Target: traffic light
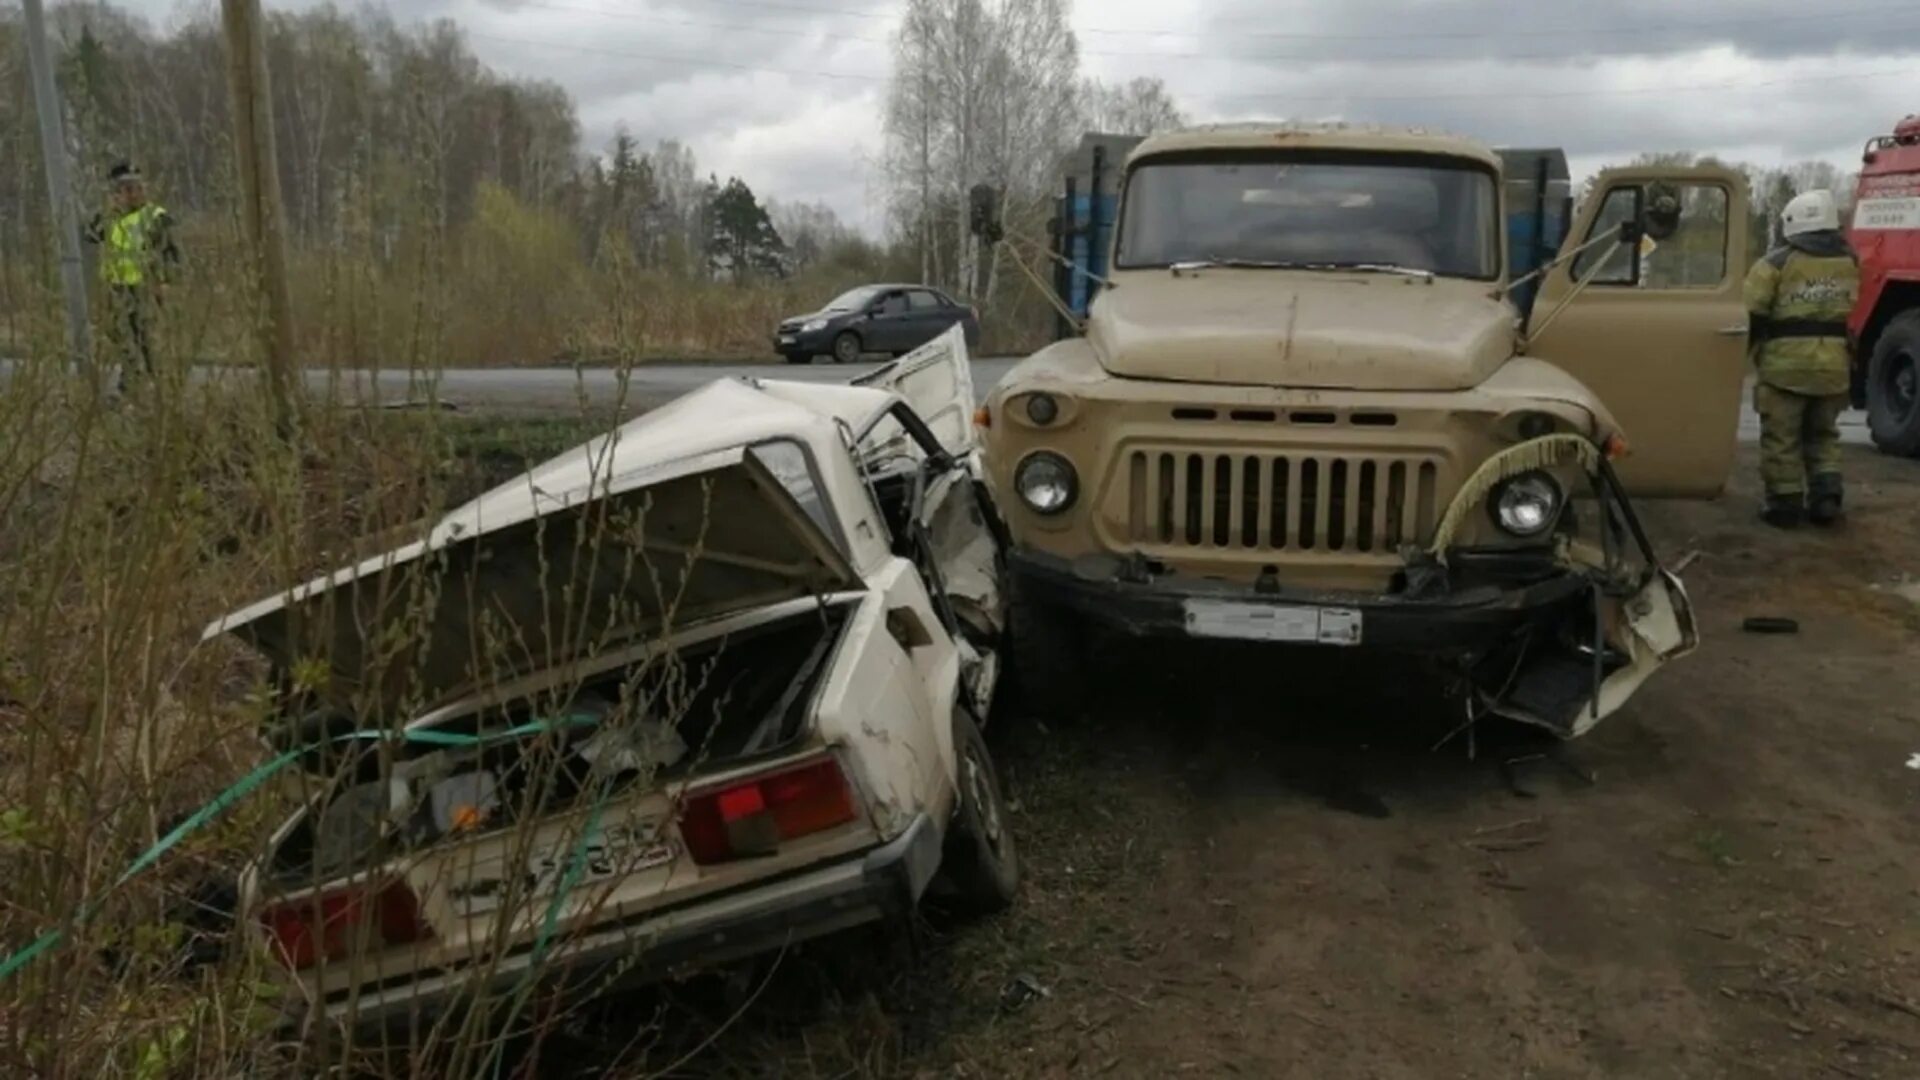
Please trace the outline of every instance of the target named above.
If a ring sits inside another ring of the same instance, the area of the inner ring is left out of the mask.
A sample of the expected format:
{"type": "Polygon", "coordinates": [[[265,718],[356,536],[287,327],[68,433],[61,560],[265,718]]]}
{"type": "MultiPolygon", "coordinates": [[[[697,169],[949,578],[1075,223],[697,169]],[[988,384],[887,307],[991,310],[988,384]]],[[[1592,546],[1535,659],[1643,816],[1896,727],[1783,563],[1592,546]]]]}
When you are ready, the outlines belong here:
{"type": "Polygon", "coordinates": [[[969,192],[970,228],[972,234],[990,244],[999,242],[1003,235],[999,204],[999,192],[990,185],[983,183],[972,187],[969,192]]]}

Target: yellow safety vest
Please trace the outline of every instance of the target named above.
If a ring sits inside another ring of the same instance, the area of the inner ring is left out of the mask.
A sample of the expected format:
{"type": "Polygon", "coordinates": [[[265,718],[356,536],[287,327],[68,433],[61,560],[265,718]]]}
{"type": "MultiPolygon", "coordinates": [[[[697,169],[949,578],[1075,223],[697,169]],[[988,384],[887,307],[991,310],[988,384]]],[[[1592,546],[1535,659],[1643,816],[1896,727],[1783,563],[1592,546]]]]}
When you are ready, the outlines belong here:
{"type": "Polygon", "coordinates": [[[166,212],[156,204],[148,204],[115,219],[107,230],[101,267],[102,276],[109,285],[131,287],[144,286],[153,257],[152,242],[156,224],[166,212]]]}

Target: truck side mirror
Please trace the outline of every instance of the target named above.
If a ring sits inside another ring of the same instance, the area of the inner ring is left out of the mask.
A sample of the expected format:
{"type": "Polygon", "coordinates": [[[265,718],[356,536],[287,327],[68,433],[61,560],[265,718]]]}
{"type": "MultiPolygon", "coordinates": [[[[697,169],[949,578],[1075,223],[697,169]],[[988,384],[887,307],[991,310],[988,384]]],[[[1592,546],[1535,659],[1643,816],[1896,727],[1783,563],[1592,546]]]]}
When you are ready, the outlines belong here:
{"type": "Polygon", "coordinates": [[[1652,185],[1646,193],[1646,208],[1643,214],[1642,226],[1645,234],[1655,240],[1664,240],[1674,235],[1680,227],[1682,210],[1679,196],[1668,185],[1652,185]]]}
{"type": "Polygon", "coordinates": [[[989,245],[998,243],[1004,237],[1000,212],[999,192],[990,185],[983,183],[972,187],[969,192],[969,223],[971,233],[989,245]]]}

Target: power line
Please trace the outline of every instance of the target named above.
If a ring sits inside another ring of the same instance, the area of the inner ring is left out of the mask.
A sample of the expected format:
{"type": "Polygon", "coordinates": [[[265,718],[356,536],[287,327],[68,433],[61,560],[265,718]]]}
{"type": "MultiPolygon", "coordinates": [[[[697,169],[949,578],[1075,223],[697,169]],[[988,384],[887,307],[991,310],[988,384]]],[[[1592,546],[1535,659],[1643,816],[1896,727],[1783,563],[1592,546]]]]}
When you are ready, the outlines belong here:
{"type": "MultiPolygon", "coordinates": [[[[1501,36],[1530,38],[1605,35],[1645,35],[1678,30],[1826,21],[1893,12],[1920,13],[1920,4],[1908,2],[1874,5],[1843,10],[1757,16],[1748,14],[1692,19],[1669,19],[1653,24],[1503,28],[1501,36]]],[[[1272,40],[1329,41],[1430,40],[1476,40],[1490,36],[1483,30],[1433,31],[1386,33],[1375,31],[1336,34],[1255,29],[1232,31],[1232,37],[1272,40]]],[[[701,0],[704,6],[776,11],[804,15],[893,21],[899,19],[900,10],[860,10],[781,2],[777,0],[701,0]]],[[[1190,30],[1088,26],[1075,28],[1079,33],[1124,36],[1204,38],[1210,36],[1190,30]]],[[[1213,26],[1226,27],[1268,22],[1263,17],[1216,20],[1213,26]]]]}
{"type": "Polygon", "coordinates": [[[723,69],[762,74],[776,74],[804,78],[815,78],[882,83],[889,81],[890,76],[833,72],[817,69],[801,70],[732,63],[715,59],[663,56],[568,43],[545,41],[516,36],[496,35],[467,31],[468,37],[514,45],[531,45],[576,52],[603,55],[652,63],[723,69]]]}
{"type": "Polygon", "coordinates": [[[1911,66],[1905,68],[1822,76],[1791,77],[1756,81],[1739,81],[1596,90],[1556,91],[1520,94],[1509,91],[1488,91],[1441,93],[1416,93],[1392,95],[1359,95],[1339,94],[1303,95],[1284,92],[1210,95],[1210,101],[1260,100],[1326,102],[1387,102],[1524,98],[1528,100],[1622,97],[1692,92],[1709,92],[1733,89],[1756,89],[1801,85],[1858,81],[1895,77],[1912,78],[1911,66]]]}
{"type": "MultiPolygon", "coordinates": [[[[1254,59],[1272,61],[1334,63],[1377,63],[1411,61],[1492,61],[1514,62],[1563,61],[1571,58],[1565,53],[1393,53],[1358,56],[1329,56],[1324,51],[1290,54],[1265,54],[1256,58],[1225,55],[1218,51],[1179,51],[1110,49],[1080,49],[1082,55],[1114,58],[1212,60],[1254,59]]],[[[521,0],[520,6],[646,23],[785,37],[806,33],[825,35],[837,40],[892,45],[893,38],[822,29],[803,30],[797,27],[776,27],[667,17],[537,0],[521,0]]],[[[1410,40],[1415,37],[1428,38],[1441,35],[1397,35],[1353,36],[1353,40],[1410,40]]],[[[1785,16],[1781,18],[1829,18],[1849,13],[1817,16],[1785,16]]],[[[1867,14],[1885,9],[1859,10],[1851,14],[1867,14]]],[[[1631,54],[1639,56],[1672,54],[1640,52],[1631,54]]],[[[1920,11],[1920,5],[1909,4],[1902,7],[1920,11]]],[[[1892,32],[1895,28],[1880,28],[1879,33],[1892,32]]],[[[1630,55],[1618,53],[1597,55],[1610,56],[1630,55]]],[[[1903,32],[1913,28],[1897,28],[1903,32]]]]}
{"type": "MultiPolygon", "coordinates": [[[[827,71],[815,69],[801,70],[732,63],[708,58],[676,57],[517,37],[472,33],[471,37],[517,45],[529,45],[664,64],[716,68],[754,73],[878,83],[890,82],[890,76],[827,71]]],[[[1735,81],[1633,88],[1538,92],[1524,95],[1528,99],[1604,98],[1739,89],[1751,89],[1912,76],[1911,67],[1823,76],[1790,77],[1755,81],[1735,81]]],[[[1203,95],[1210,101],[1274,101],[1323,103],[1509,99],[1520,96],[1509,90],[1444,93],[1414,93],[1385,95],[1331,94],[1304,94],[1281,91],[1263,93],[1203,95]]]]}
{"type": "MultiPolygon", "coordinates": [[[[1920,4],[1910,2],[1832,11],[1765,16],[1740,15],[1709,19],[1671,20],[1655,24],[1521,28],[1503,26],[1499,36],[1531,38],[1604,35],[1649,35],[1672,31],[1830,20],[1896,12],[1911,14],[1920,13],[1920,4]]],[[[1384,33],[1376,31],[1339,34],[1232,30],[1232,37],[1274,40],[1331,41],[1370,41],[1408,39],[1478,40],[1491,36],[1484,30],[1473,30],[1384,33]]],[[[1198,38],[1209,37],[1189,30],[1130,30],[1089,27],[1081,29],[1085,33],[1198,38]]],[[[1214,26],[1227,27],[1255,21],[1251,19],[1216,20],[1214,26]]]]}

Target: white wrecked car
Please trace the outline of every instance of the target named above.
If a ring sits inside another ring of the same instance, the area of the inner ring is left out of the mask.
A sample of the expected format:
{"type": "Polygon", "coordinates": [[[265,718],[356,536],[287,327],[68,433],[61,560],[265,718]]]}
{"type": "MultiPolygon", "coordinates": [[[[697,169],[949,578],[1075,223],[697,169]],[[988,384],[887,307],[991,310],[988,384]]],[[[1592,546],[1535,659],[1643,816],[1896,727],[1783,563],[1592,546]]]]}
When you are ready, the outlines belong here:
{"type": "Polygon", "coordinates": [[[996,775],[980,732],[993,693],[1002,616],[995,517],[977,478],[965,341],[952,333],[851,386],[719,380],[453,510],[425,539],[225,617],[208,634],[235,634],[268,656],[314,707],[277,737],[301,757],[315,794],[241,881],[241,927],[298,981],[288,1014],[360,1026],[412,1020],[459,1005],[642,980],[784,946],[843,927],[906,915],[931,888],[962,910],[995,911],[1013,899],[1019,873],[996,775]]]}

